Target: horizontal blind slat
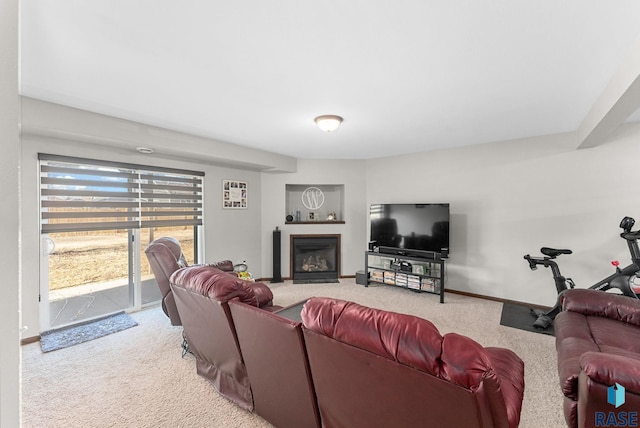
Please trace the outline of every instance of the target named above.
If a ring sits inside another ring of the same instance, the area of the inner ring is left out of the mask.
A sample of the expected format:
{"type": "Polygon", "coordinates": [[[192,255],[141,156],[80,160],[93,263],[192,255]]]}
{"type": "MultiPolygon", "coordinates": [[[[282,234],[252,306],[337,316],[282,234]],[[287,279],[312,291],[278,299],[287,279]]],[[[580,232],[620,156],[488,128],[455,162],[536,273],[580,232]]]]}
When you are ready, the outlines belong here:
{"type": "Polygon", "coordinates": [[[162,217],[174,216],[178,217],[179,216],[183,217],[187,216],[196,217],[202,217],[202,211],[143,211],[139,213],[142,218],[155,216],[162,217]]]}
{"type": "Polygon", "coordinates": [[[47,223],[42,225],[42,233],[67,232],[89,231],[106,230],[114,230],[133,229],[138,228],[139,221],[131,221],[129,222],[106,222],[84,223],[47,223]]]}
{"type": "Polygon", "coordinates": [[[63,208],[67,207],[78,208],[137,208],[139,205],[138,201],[96,201],[86,200],[82,201],[56,200],[41,200],[41,206],[45,208],[63,208]]]}
{"type": "Polygon", "coordinates": [[[171,208],[177,207],[192,208],[202,208],[202,203],[171,203],[149,202],[142,202],[141,206],[144,208],[160,208],[164,207],[171,208]]]}
{"type": "Polygon", "coordinates": [[[132,172],[118,171],[110,171],[96,168],[94,169],[86,168],[53,166],[49,165],[42,165],[41,172],[44,172],[48,174],[61,174],[79,176],[88,176],[111,177],[118,177],[126,179],[135,180],[138,178],[138,174],[132,172]]]}
{"type": "Polygon", "coordinates": [[[88,180],[82,180],[66,178],[60,178],[42,177],[41,184],[75,187],[83,186],[101,188],[111,188],[138,189],[138,185],[136,182],[128,181],[110,181],[88,180]]]}
{"type": "Polygon", "coordinates": [[[41,189],[41,195],[46,196],[56,196],[72,198],[84,197],[103,198],[120,198],[129,199],[138,197],[138,192],[120,192],[102,191],[80,190],[54,189],[41,189]]]}
{"type": "Polygon", "coordinates": [[[112,212],[94,211],[47,211],[42,213],[42,219],[66,219],[89,218],[139,218],[139,212],[135,211],[112,212]]]}
{"type": "Polygon", "coordinates": [[[164,221],[160,220],[154,221],[142,221],[141,226],[142,228],[157,227],[180,226],[198,226],[203,224],[201,219],[195,219],[191,220],[164,221]]]}

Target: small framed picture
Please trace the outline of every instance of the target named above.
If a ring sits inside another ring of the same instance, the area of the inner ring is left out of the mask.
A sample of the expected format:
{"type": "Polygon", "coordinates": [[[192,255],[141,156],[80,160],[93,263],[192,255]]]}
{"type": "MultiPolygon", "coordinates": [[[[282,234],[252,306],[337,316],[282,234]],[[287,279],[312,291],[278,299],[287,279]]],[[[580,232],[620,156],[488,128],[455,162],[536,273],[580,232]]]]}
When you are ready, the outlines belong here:
{"type": "Polygon", "coordinates": [[[308,221],[315,221],[316,219],[316,217],[315,212],[311,211],[309,212],[307,217],[308,221]]]}
{"type": "Polygon", "coordinates": [[[248,187],[247,182],[234,180],[223,180],[222,198],[223,208],[226,209],[248,209],[248,187]]]}

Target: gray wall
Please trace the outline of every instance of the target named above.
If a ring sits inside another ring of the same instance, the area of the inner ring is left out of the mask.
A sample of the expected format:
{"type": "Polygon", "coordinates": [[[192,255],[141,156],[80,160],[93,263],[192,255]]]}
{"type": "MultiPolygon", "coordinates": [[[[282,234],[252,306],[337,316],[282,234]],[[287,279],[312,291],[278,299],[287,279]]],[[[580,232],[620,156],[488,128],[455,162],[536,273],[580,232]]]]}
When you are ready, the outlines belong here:
{"type": "Polygon", "coordinates": [[[2,153],[0,157],[0,181],[2,185],[0,219],[2,226],[2,240],[4,249],[0,258],[0,268],[3,278],[2,290],[0,294],[0,362],[0,427],[18,427],[20,420],[20,361],[19,330],[21,325],[19,301],[20,291],[20,254],[21,250],[19,232],[20,228],[19,217],[20,208],[19,183],[20,153],[19,125],[20,121],[20,104],[18,94],[18,0],[2,0],[0,4],[0,139],[2,146],[2,153]]]}
{"type": "Polygon", "coordinates": [[[396,202],[451,202],[451,255],[448,264],[447,288],[488,296],[546,305],[554,303],[556,293],[550,271],[542,269],[532,272],[522,257],[527,253],[538,254],[541,246],[569,247],[575,252],[570,256],[561,256],[561,266],[564,274],[573,278],[579,286],[586,287],[614,271],[609,261],[617,259],[626,265],[629,259],[626,243],[619,236],[618,222],[626,215],[637,218],[640,225],[640,199],[636,185],[640,176],[637,159],[640,154],[640,126],[626,125],[604,145],[591,149],[575,150],[575,134],[565,134],[390,158],[367,161],[367,203],[396,202]]]}

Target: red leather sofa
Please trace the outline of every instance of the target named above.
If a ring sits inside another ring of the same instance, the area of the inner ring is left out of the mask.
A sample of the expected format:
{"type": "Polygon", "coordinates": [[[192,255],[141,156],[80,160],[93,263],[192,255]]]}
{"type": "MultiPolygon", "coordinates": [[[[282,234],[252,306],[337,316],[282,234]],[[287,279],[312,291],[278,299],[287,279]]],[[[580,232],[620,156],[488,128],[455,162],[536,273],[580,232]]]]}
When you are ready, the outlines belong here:
{"type": "Polygon", "coordinates": [[[468,338],[451,332],[442,336],[431,322],[417,317],[370,308],[351,302],[327,298],[311,298],[304,306],[302,316],[304,337],[323,427],[518,427],[524,390],[524,363],[512,351],[500,348],[484,347],[468,338]]]}
{"type": "Polygon", "coordinates": [[[265,284],[250,283],[211,267],[197,266],[178,270],[171,278],[171,285],[189,345],[196,359],[197,373],[210,380],[221,394],[247,410],[254,411],[278,428],[357,427],[422,426],[516,427],[519,421],[524,389],[524,364],[516,355],[507,349],[484,347],[468,338],[452,333],[441,336],[433,324],[417,317],[369,308],[350,302],[326,298],[310,298],[304,305],[299,320],[290,318],[291,309],[273,305],[271,292],[265,284]]]}
{"type": "Polygon", "coordinates": [[[620,421],[634,416],[629,414],[635,412],[636,424],[640,424],[640,300],[595,290],[585,289],[570,289],[561,294],[562,310],[555,319],[554,324],[558,362],[559,379],[564,397],[563,409],[568,427],[627,426],[620,421]],[[608,401],[608,390],[617,383],[624,388],[624,404],[617,407],[608,401]]]}

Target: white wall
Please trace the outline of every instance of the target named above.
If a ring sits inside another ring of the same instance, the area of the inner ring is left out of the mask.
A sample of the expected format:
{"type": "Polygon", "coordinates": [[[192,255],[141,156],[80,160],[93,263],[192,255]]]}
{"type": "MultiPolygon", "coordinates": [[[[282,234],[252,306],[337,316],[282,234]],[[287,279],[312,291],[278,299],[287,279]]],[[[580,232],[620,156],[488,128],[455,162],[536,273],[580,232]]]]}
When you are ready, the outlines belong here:
{"type": "Polygon", "coordinates": [[[640,172],[637,161],[640,150],[640,126],[628,125],[615,135],[609,143],[592,149],[575,150],[575,134],[565,134],[390,158],[367,161],[367,203],[429,201],[451,203],[451,243],[447,288],[506,299],[551,306],[556,294],[550,271],[542,269],[532,273],[523,258],[526,253],[538,254],[541,246],[569,247],[575,252],[572,256],[561,256],[561,267],[565,275],[573,278],[579,286],[586,287],[614,271],[609,260],[619,259],[624,265],[630,262],[626,244],[619,236],[618,222],[626,215],[637,218],[640,226],[640,199],[637,188],[640,172]]]}
{"type": "MultiPolygon", "coordinates": [[[[571,133],[388,158],[367,160],[297,160],[297,171],[284,173],[260,172],[250,157],[238,163],[253,165],[254,170],[233,166],[211,165],[211,153],[198,160],[176,159],[163,155],[146,157],[131,149],[137,145],[150,145],[157,137],[151,132],[124,132],[132,123],[102,116],[94,129],[85,128],[76,141],[60,141],[33,131],[23,138],[23,211],[23,317],[31,336],[37,329],[37,264],[38,244],[37,169],[36,156],[38,151],[77,156],[106,158],[120,161],[205,171],[206,202],[205,207],[207,262],[228,258],[236,262],[246,260],[254,277],[272,277],[272,232],[277,225],[282,231],[281,271],[284,278],[289,276],[289,234],[338,233],[342,235],[341,275],[353,275],[364,266],[364,254],[368,239],[368,206],[372,203],[399,202],[449,202],[451,206],[451,257],[448,263],[447,288],[488,296],[546,305],[554,303],[556,293],[548,271],[531,272],[522,257],[527,253],[536,254],[541,246],[571,247],[576,254],[561,259],[563,272],[584,287],[611,272],[611,259],[629,260],[625,244],[618,236],[620,219],[626,215],[637,216],[640,224],[640,208],[633,185],[640,175],[635,161],[639,153],[640,125],[626,125],[604,145],[591,149],[575,150],[576,135],[571,133]],[[345,186],[344,225],[285,225],[286,205],[285,184],[341,184],[345,186]],[[221,179],[243,180],[249,182],[249,210],[222,210],[221,205],[221,179]],[[107,137],[111,127],[118,129],[118,144],[110,145],[107,137]]],[[[32,131],[35,127],[31,100],[23,105],[23,120],[32,131]]],[[[180,134],[172,134],[176,147],[180,147],[180,134]]],[[[76,119],[81,123],[86,113],[78,111],[76,119]]],[[[73,128],[73,117],[65,119],[69,128],[73,128]]],[[[286,158],[287,168],[294,168],[286,158]]]]}
{"type": "Polygon", "coordinates": [[[12,428],[20,425],[20,337],[19,330],[21,323],[19,310],[20,288],[20,258],[19,213],[20,209],[19,188],[20,146],[19,132],[20,114],[20,106],[18,94],[18,0],[1,0],[0,5],[0,138],[2,150],[0,157],[0,183],[2,183],[0,218],[2,233],[3,250],[0,259],[0,268],[3,278],[0,296],[0,367],[0,427],[12,428]]]}
{"type": "Polygon", "coordinates": [[[354,276],[356,271],[364,268],[364,253],[366,246],[367,220],[365,162],[354,160],[299,160],[297,172],[280,174],[262,173],[263,202],[262,221],[262,256],[263,276],[272,278],[273,247],[272,231],[278,226],[281,231],[281,272],[283,278],[290,277],[289,242],[290,234],[341,234],[341,275],[354,276]],[[285,184],[305,184],[309,185],[336,184],[344,184],[344,224],[293,225],[285,224],[286,208],[285,184]]]}
{"type": "MultiPolygon", "coordinates": [[[[205,197],[205,261],[210,262],[229,259],[236,263],[246,259],[255,275],[261,276],[261,196],[261,175],[259,171],[202,163],[197,160],[175,159],[162,155],[142,155],[134,150],[135,145],[153,146],[156,140],[154,133],[134,131],[128,134],[122,132],[130,123],[114,118],[102,116],[99,124],[89,134],[87,129],[73,141],[56,139],[39,132],[24,133],[22,140],[22,154],[21,191],[24,207],[21,217],[23,245],[22,261],[24,265],[22,295],[23,324],[29,328],[23,334],[24,338],[38,335],[41,326],[38,307],[39,283],[39,242],[38,171],[37,156],[39,152],[96,159],[102,159],[147,165],[203,171],[205,175],[204,181],[205,197]],[[227,210],[222,208],[222,179],[245,180],[248,184],[249,207],[245,210],[227,210]],[[119,136],[126,144],[111,145],[107,137],[112,127],[119,130],[119,136]],[[91,142],[77,141],[84,138],[91,142]]],[[[23,104],[25,127],[34,131],[36,119],[33,108],[33,99],[23,104]]],[[[67,119],[67,128],[73,130],[73,122],[84,123],[87,116],[94,117],[92,113],[76,110],[73,116],[67,119]]],[[[175,146],[179,148],[181,135],[174,132],[175,146]]],[[[211,155],[202,156],[209,163],[211,155]]],[[[191,137],[185,136],[187,142],[191,137]]]]}

